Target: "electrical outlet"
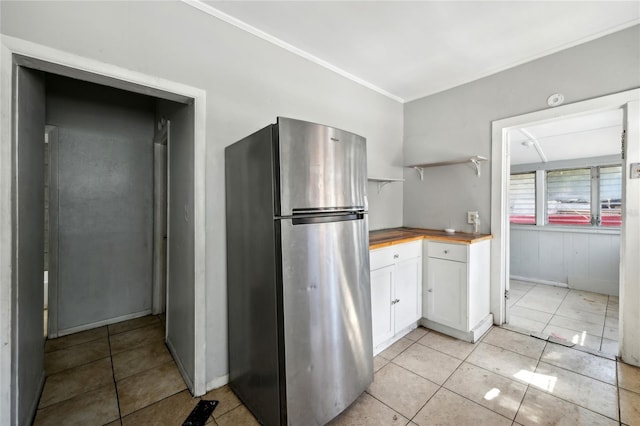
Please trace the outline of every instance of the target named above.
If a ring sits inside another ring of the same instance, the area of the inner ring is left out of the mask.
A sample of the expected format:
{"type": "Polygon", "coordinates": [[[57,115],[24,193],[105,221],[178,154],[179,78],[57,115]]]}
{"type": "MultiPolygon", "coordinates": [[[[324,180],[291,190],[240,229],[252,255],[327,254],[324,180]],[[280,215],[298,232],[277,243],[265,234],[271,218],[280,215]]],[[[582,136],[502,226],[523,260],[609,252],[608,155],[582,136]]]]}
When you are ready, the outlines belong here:
{"type": "Polygon", "coordinates": [[[467,214],[467,220],[468,224],[474,224],[478,213],[477,211],[468,211],[467,214]]]}

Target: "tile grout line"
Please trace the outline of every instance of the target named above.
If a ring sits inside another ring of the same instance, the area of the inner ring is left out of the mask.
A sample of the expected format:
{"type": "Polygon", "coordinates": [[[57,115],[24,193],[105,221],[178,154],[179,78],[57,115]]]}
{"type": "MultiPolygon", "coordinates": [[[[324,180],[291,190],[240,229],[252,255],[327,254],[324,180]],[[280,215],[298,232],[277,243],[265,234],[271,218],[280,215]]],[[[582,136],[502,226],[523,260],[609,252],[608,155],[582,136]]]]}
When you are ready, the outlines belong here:
{"type": "MultiPolygon", "coordinates": [[[[567,297],[571,290],[567,288],[568,290],[565,294],[561,301],[558,305],[548,322],[545,327],[545,329],[552,324],[551,323],[551,322],[557,314],[558,311],[562,305],[565,301],[567,297]]],[[[545,347],[546,349],[546,344],[545,347]]]]}
{"type": "MultiPolygon", "coordinates": [[[[476,347],[466,356],[454,371],[443,383],[442,388],[444,385],[451,377],[467,360],[475,350],[479,347],[480,343],[484,343],[484,340],[489,334],[492,331],[493,327],[486,332],[475,342],[472,344],[476,347]]],[[[502,414],[497,412],[490,408],[476,402],[447,388],[444,388],[449,391],[454,393],[480,406],[506,418],[512,422],[512,425],[515,421],[515,415],[513,419],[510,419],[502,414]]],[[[475,366],[486,371],[490,371],[481,367],[475,366]]],[[[470,365],[476,365],[470,362],[469,362],[470,365]]],[[[492,372],[494,374],[498,373],[492,372]]]]}
{"type": "MultiPolygon", "coordinates": [[[[53,350],[49,351],[45,351],[45,354],[54,353],[62,350],[66,350],[81,345],[94,342],[101,339],[105,337],[105,336],[101,336],[94,339],[89,340],[78,343],[76,343],[53,350]]],[[[54,341],[58,338],[53,339],[49,339],[49,337],[47,337],[48,342],[49,341],[54,341]]],[[[106,337],[108,337],[108,333],[107,331],[107,335],[106,337]]],[[[62,338],[66,337],[67,336],[63,336],[62,338]]]]}
{"type": "MultiPolygon", "coordinates": [[[[612,384],[590,376],[570,370],[566,368],[554,364],[546,363],[545,361],[541,361],[545,351],[549,344],[557,345],[556,343],[544,340],[545,344],[541,353],[538,358],[534,373],[537,369],[540,363],[543,362],[550,365],[568,372],[611,386],[618,388],[618,386],[612,384]]],[[[571,404],[577,406],[594,413],[607,418],[612,419],[612,418],[591,409],[582,405],[565,399],[553,394],[547,392],[543,390],[539,390],[542,392],[549,395],[571,404]]],[[[500,347],[486,342],[486,344],[521,355],[526,357],[526,355],[518,354],[518,353],[505,348],[500,347]]],[[[568,349],[577,351],[582,353],[586,353],[590,355],[598,357],[598,355],[590,354],[587,352],[583,352],[573,348],[569,347],[568,349]]],[[[488,370],[482,367],[472,364],[473,365],[486,371],[493,372],[490,370],[488,370]]],[[[530,382],[526,384],[527,388],[525,394],[528,390],[530,386],[530,382]]],[[[617,361],[612,361],[616,363],[616,378],[617,376],[617,361]]],[[[607,359],[609,358],[600,357],[599,358],[607,359]]],[[[508,376],[507,379],[512,380],[508,376]]],[[[533,335],[529,337],[534,338],[533,335]]],[[[525,336],[527,334],[522,334],[525,336]]],[[[533,359],[535,358],[527,357],[533,359]]],[[[498,373],[492,372],[496,374],[498,373]]]]}
{"type": "MultiPolygon", "coordinates": [[[[604,342],[604,334],[606,327],[606,322],[607,314],[609,307],[609,303],[610,297],[611,296],[607,295],[607,301],[605,307],[605,315],[601,333],[601,337],[600,350],[602,350],[602,346],[604,342]]],[[[617,366],[616,369],[617,371],[617,366]]]]}
{"type": "MultiPolygon", "coordinates": [[[[525,398],[531,386],[531,383],[527,383],[526,386],[525,391],[523,394],[515,416],[514,417],[514,423],[523,405],[524,401],[525,398]]],[[[545,342],[541,352],[539,356],[535,367],[534,368],[533,373],[535,374],[536,371],[541,361],[541,359],[549,343],[548,340],[547,341],[543,341],[545,342]]]]}
{"type": "Polygon", "coordinates": [[[107,327],[107,336],[109,348],[109,354],[111,366],[113,383],[116,395],[116,401],[118,409],[118,418],[120,421],[121,426],[122,424],[122,419],[120,403],[117,383],[115,375],[115,370],[113,360],[113,355],[111,349],[111,343],[110,338],[111,336],[107,327]]]}
{"type": "MultiPolygon", "coordinates": [[[[610,383],[587,375],[579,372],[577,372],[561,366],[543,361],[541,359],[543,353],[542,352],[537,362],[544,362],[557,368],[594,380],[611,386],[615,386],[610,383]]],[[[600,356],[571,347],[566,346],[553,342],[547,341],[549,340],[537,339],[545,342],[545,347],[544,345],[543,352],[546,348],[548,344],[552,344],[567,348],[582,353],[600,358],[614,362],[617,362],[605,357],[600,356]]],[[[531,359],[536,359],[511,350],[509,349],[498,346],[491,343],[486,342],[484,343],[519,355],[527,357],[531,359]]],[[[507,330],[509,331],[517,333],[517,332],[511,330],[507,330]]],[[[527,336],[525,333],[521,335],[527,336]]],[[[536,337],[530,336],[532,338],[536,337]]]]}
{"type": "MultiPolygon", "coordinates": [[[[515,418],[513,419],[509,419],[505,416],[468,398],[467,397],[447,388],[444,386],[446,383],[455,373],[467,360],[471,355],[479,346],[479,345],[484,339],[491,331],[491,329],[475,342],[472,344],[475,346],[473,350],[468,353],[460,363],[453,371],[443,382],[438,389],[420,409],[418,413],[424,408],[433,397],[437,393],[443,388],[448,391],[453,393],[469,401],[474,404],[479,406],[492,412],[508,419],[513,423],[515,418]]],[[[430,348],[457,360],[460,360],[455,357],[440,351],[434,348],[430,348]]],[[[486,371],[490,371],[481,367],[475,366],[486,371]]],[[[476,365],[472,363],[468,363],[474,366],[476,365]]],[[[417,416],[417,412],[414,417],[417,416]]]]}
{"type": "MultiPolygon", "coordinates": [[[[418,410],[414,416],[410,419],[409,423],[413,422],[413,421],[421,410],[425,408],[431,400],[442,388],[474,403],[499,415],[501,414],[479,404],[459,394],[444,387],[444,384],[450,379],[476,348],[472,349],[460,363],[441,384],[436,383],[427,378],[422,376],[395,363],[393,364],[410,372],[432,383],[436,384],[438,388],[418,410]]],[[[449,357],[460,361],[460,359],[430,347],[422,344],[415,340],[415,343],[441,353],[449,357]]],[[[480,339],[472,344],[475,345],[481,342],[490,331],[487,331],[480,339]]],[[[433,331],[430,329],[423,337],[424,337],[433,331]]],[[[392,360],[388,362],[392,363],[392,360]]]]}
{"type": "MultiPolygon", "coordinates": [[[[428,381],[429,382],[435,384],[438,388],[427,400],[417,411],[412,417],[408,419],[409,421],[407,425],[412,422],[418,414],[429,402],[442,387],[442,386],[426,378],[393,362],[393,360],[399,356],[410,347],[419,342],[417,341],[412,341],[412,344],[408,346],[394,357],[390,360],[386,360],[388,361],[387,365],[390,363],[428,381]]],[[[368,389],[364,391],[370,396],[384,405],[390,409],[394,412],[400,414],[401,416],[403,415],[391,407],[387,404],[380,400],[370,393],[368,389]]],[[[424,337],[433,331],[425,328],[427,332],[423,337],[424,337]]],[[[381,369],[387,366],[386,365],[382,367],[377,371],[383,370],[381,369]]],[[[374,373],[374,381],[375,379],[375,372],[374,373]]]]}
{"type": "Polygon", "coordinates": [[[110,357],[112,355],[108,355],[99,358],[93,359],[92,360],[68,367],[61,370],[56,371],[47,375],[47,377],[50,377],[58,374],[67,372],[70,370],[90,364],[110,357]]]}
{"type": "MultiPolygon", "coordinates": [[[[552,397],[554,397],[560,400],[601,416],[615,421],[615,419],[594,410],[578,403],[568,400],[557,395],[546,391],[539,388],[539,391],[552,397]]],[[[580,373],[575,372],[554,364],[547,363],[544,361],[542,361],[542,356],[549,344],[557,344],[553,342],[546,341],[545,346],[539,360],[535,370],[536,370],[541,362],[544,362],[555,367],[602,383],[619,388],[616,386],[611,384],[580,373]]],[[[530,385],[529,383],[527,386],[527,392],[530,385]]],[[[616,378],[617,376],[617,364],[616,366],[616,378]]],[[[575,350],[577,349],[569,348],[568,349],[575,350]]],[[[619,399],[618,404],[619,406],[619,399]]],[[[616,381],[617,384],[617,378],[616,381]]]]}
{"type": "MultiPolygon", "coordinates": [[[[582,322],[596,325],[596,324],[586,320],[571,318],[557,313],[562,306],[571,292],[578,293],[578,291],[573,289],[567,288],[568,290],[560,303],[545,325],[542,332],[549,326],[553,326],[552,322],[554,318],[559,317],[582,322]]],[[[600,336],[599,336],[588,333],[586,333],[601,340],[597,349],[593,349],[600,351],[602,347],[604,335],[602,331],[600,336]]],[[[606,322],[606,313],[608,309],[608,304],[609,296],[607,295],[607,301],[605,304],[605,312],[603,328],[604,329],[606,322]]],[[[561,327],[573,331],[580,333],[584,331],[578,330],[573,330],[566,327],[561,327]]],[[[548,286],[544,284],[536,284],[533,288],[540,286],[548,286]]],[[[592,312],[578,310],[578,311],[586,313],[592,314],[592,312]]],[[[531,308],[527,308],[541,312],[548,313],[548,312],[538,310],[531,308]]],[[[588,348],[587,345],[583,347],[588,348]]]]}
{"type": "Polygon", "coordinates": [[[618,419],[619,425],[622,425],[621,407],[620,396],[620,388],[618,370],[618,361],[616,361],[616,391],[618,406],[618,419]]]}
{"type": "MultiPolygon", "coordinates": [[[[550,396],[578,407],[596,414],[609,419],[616,420],[603,414],[593,410],[580,404],[567,400],[557,395],[548,392],[541,389],[539,391],[550,396]]],[[[547,340],[539,357],[535,369],[534,374],[542,362],[542,357],[547,348],[549,344],[555,344],[554,342],[550,342],[547,340]]],[[[599,382],[611,385],[610,383],[604,382],[598,379],[575,372],[553,364],[549,364],[551,365],[564,370],[595,380],[599,382]]],[[[517,415],[522,407],[522,404],[527,393],[531,387],[531,383],[527,383],[527,387],[524,394],[521,402],[515,417],[514,418],[514,423],[517,415]]],[[[617,376],[617,365],[616,367],[616,378],[617,376]]],[[[532,389],[538,390],[534,386],[532,389]]],[[[576,349],[570,348],[568,348],[574,350],[576,349]]],[[[619,398],[618,400],[618,406],[619,404],[619,398]]]]}

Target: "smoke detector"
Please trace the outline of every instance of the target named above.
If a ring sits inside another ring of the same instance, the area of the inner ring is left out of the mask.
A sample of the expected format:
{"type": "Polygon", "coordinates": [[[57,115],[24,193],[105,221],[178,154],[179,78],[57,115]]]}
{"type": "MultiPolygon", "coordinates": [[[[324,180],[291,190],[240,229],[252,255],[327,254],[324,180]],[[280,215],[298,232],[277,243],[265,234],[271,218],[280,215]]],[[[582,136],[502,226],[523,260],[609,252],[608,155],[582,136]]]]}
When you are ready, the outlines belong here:
{"type": "Polygon", "coordinates": [[[564,95],[560,93],[556,93],[551,95],[550,95],[547,100],[547,104],[551,107],[553,107],[558,106],[562,104],[564,100],[564,95]]]}

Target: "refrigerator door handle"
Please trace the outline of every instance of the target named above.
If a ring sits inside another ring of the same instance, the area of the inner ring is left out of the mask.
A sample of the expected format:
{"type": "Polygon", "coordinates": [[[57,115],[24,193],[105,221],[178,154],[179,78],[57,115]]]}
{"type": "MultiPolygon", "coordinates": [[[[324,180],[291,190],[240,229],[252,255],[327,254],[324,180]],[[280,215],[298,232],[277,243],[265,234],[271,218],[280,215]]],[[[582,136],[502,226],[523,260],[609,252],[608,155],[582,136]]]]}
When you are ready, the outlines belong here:
{"type": "Polygon", "coordinates": [[[293,216],[292,221],[292,225],[297,225],[314,224],[335,222],[357,220],[362,220],[364,217],[364,213],[353,212],[348,214],[330,215],[323,216],[313,215],[298,217],[293,216]]]}

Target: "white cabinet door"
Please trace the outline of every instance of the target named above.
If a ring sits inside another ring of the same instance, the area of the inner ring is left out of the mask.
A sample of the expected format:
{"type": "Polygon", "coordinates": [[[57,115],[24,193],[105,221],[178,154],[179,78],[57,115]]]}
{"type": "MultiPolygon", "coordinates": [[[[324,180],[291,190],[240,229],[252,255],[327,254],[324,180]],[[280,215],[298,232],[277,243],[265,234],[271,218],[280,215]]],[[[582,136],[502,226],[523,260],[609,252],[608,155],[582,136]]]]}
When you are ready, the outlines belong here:
{"type": "Polygon", "coordinates": [[[467,290],[466,289],[467,284],[466,275],[467,265],[466,263],[429,257],[427,263],[428,273],[428,280],[426,288],[427,312],[427,319],[451,327],[462,330],[467,328],[466,319],[467,312],[466,305],[467,290]]]}
{"type": "Polygon", "coordinates": [[[395,330],[398,331],[416,322],[421,316],[421,293],[420,295],[422,272],[422,258],[420,257],[406,260],[397,264],[396,277],[394,289],[395,330]]]}
{"type": "Polygon", "coordinates": [[[371,285],[372,313],[372,324],[373,344],[374,348],[379,344],[394,336],[393,311],[391,302],[392,300],[393,281],[394,279],[395,265],[390,265],[371,271],[370,279],[371,285]]]}

